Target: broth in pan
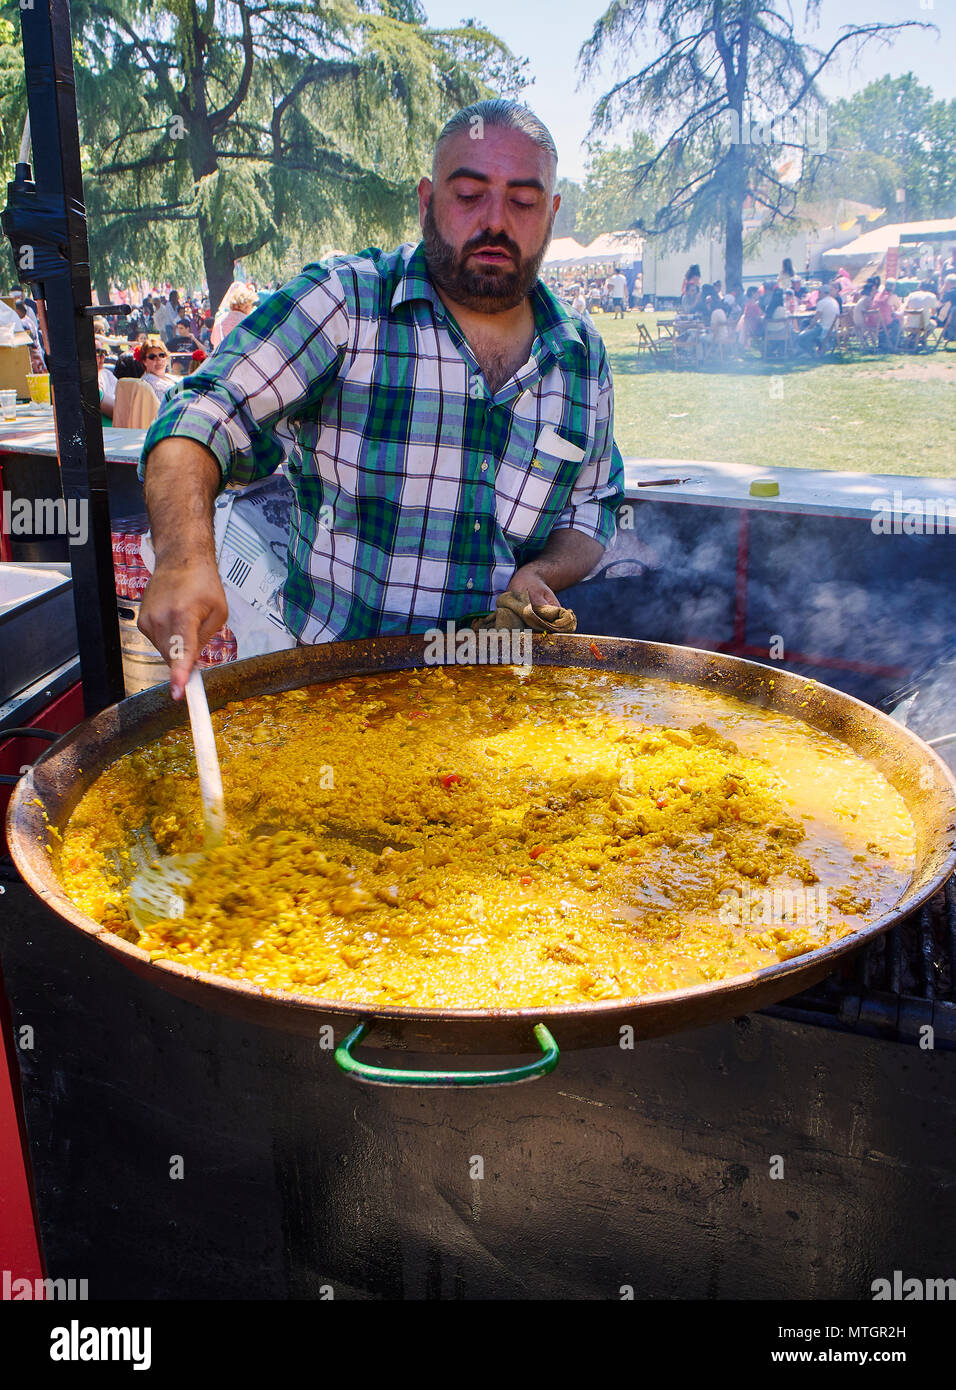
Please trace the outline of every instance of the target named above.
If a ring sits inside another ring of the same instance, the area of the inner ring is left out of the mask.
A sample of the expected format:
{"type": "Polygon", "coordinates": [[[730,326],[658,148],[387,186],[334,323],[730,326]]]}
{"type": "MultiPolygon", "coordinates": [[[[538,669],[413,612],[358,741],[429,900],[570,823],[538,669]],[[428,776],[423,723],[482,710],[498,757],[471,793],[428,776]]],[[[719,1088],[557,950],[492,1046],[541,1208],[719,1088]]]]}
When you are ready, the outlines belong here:
{"type": "Polygon", "coordinates": [[[630,998],[750,973],[845,936],[885,914],[901,896],[915,868],[915,830],[903,800],[877,769],[833,737],[789,717],[713,693],[652,678],[551,667],[437,667],[348,679],[229,704],[213,714],[225,785],[228,842],[206,854],[186,894],[185,914],[141,933],[130,920],[126,900],[135,832],[146,825],[164,855],[202,848],[202,816],[189,730],[179,729],[114,763],[84,795],[65,830],[60,864],[65,889],[80,909],[154,955],[270,988],[334,1000],[442,1008],[516,1008],[630,998]]]}

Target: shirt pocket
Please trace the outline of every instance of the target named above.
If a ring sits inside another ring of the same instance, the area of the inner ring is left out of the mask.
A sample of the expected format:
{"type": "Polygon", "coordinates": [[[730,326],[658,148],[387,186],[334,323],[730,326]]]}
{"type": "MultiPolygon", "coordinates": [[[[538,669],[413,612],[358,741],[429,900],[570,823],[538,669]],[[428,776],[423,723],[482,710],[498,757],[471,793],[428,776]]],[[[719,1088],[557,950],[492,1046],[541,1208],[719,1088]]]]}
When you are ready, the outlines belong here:
{"type": "Polygon", "coordinates": [[[546,535],[554,521],[568,505],[571,491],[581,470],[584,451],[555,437],[557,444],[543,430],[544,438],[539,434],[540,448],[537,444],[528,463],[518,464],[503,460],[497,466],[495,484],[497,521],[507,537],[514,542],[526,541],[532,536],[546,535]],[[563,453],[570,452],[580,453],[583,457],[573,459],[559,456],[550,450],[556,447],[563,453]]]}

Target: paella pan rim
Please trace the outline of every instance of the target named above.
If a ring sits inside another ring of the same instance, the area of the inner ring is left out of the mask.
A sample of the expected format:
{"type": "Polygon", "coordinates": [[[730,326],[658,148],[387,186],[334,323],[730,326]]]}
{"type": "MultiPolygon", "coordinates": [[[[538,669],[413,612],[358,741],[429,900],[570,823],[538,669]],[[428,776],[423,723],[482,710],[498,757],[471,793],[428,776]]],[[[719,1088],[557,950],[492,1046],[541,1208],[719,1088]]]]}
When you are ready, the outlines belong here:
{"type": "MultiPolygon", "coordinates": [[[[626,639],[579,636],[534,639],[534,660],[541,665],[652,676],[715,690],[715,680],[730,671],[752,685],[750,703],[779,706],[783,691],[804,695],[807,706],[820,699],[829,710],[835,702],[849,720],[856,717],[934,767],[941,799],[938,811],[936,868],[916,887],[912,881],[893,908],[874,923],[817,949],[756,971],[682,989],[590,1002],[511,1008],[422,1008],[354,1002],[271,989],[152,956],[82,913],[63,892],[45,845],[43,781],[72,755],[92,754],[94,765],[74,770],[84,778],[74,802],[102,770],[127,750],[114,744],[120,730],[128,738],[152,715],[167,729],[186,722],[184,708],[172,704],[166,686],[144,691],[84,722],[49,748],[14,790],[6,818],[11,855],[26,883],[57,914],[157,986],[221,1010],[254,1005],[261,1022],[285,1026],[282,1015],[299,1014],[294,1031],[303,1031],[304,1016],[371,1021],[386,1028],[456,1029],[456,1035],[497,1024],[531,1028],[536,1022],[575,1023],[607,1040],[613,1024],[655,1015],[655,1034],[727,1018],[792,994],[826,975],[842,957],[889,929],[901,916],[921,906],[956,869],[956,780],[942,759],[905,728],[868,705],[821,683],[755,662],[700,649],[626,639]]],[[[308,684],[424,665],[422,636],[384,638],[295,649],[213,668],[203,675],[213,709],[241,695],[239,687],[248,682],[246,697],[308,684]]],[[[788,710],[817,728],[812,707],[808,713],[788,710]]],[[[716,689],[746,700],[746,696],[718,681],[716,689]]],[[[64,823],[73,808],[70,804],[60,818],[64,823]]]]}

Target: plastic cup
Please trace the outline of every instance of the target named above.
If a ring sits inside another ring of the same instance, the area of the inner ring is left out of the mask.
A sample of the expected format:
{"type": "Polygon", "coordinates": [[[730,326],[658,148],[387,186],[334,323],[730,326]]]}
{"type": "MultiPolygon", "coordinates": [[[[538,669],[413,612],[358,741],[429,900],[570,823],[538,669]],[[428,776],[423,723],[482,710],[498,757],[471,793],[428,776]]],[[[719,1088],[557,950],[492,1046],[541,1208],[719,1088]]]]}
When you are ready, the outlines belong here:
{"type": "Polygon", "coordinates": [[[27,373],[26,380],[31,399],[34,403],[50,403],[51,398],[50,391],[50,379],[48,373],[27,373]]]}
{"type": "Polygon", "coordinates": [[[0,416],[4,422],[11,422],[16,420],[16,391],[13,389],[0,390],[0,416]]]}

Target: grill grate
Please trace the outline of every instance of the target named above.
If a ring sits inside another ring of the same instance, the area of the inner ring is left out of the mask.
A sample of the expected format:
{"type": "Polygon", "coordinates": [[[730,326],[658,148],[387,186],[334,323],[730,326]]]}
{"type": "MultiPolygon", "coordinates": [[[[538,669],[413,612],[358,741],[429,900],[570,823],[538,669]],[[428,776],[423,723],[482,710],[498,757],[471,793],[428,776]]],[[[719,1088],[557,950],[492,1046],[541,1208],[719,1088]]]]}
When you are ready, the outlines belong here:
{"type": "Polygon", "coordinates": [[[956,876],[925,905],[849,958],[842,968],[811,989],[763,1011],[769,1014],[927,1046],[926,1024],[933,1028],[932,1046],[956,1050],[956,876]]]}

